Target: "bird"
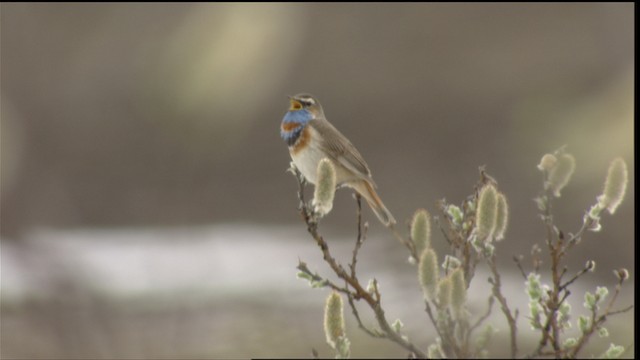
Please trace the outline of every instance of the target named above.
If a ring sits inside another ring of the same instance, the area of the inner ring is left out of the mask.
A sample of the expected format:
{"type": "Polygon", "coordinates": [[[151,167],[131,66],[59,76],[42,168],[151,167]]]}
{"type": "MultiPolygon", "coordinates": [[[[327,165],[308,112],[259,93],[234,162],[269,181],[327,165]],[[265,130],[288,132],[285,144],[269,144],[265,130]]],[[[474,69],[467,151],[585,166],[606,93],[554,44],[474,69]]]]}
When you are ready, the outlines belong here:
{"type": "Polygon", "coordinates": [[[326,119],[323,109],[319,101],[312,95],[305,93],[289,96],[290,106],[281,123],[280,134],[288,146],[290,155],[295,166],[308,182],[315,185],[317,180],[317,165],[324,157],[331,160],[336,171],[336,188],[345,186],[351,188],[364,198],[377,217],[384,226],[392,228],[397,221],[383,203],[376,191],[376,185],[373,180],[369,167],[360,153],[352,143],[326,119]]]}

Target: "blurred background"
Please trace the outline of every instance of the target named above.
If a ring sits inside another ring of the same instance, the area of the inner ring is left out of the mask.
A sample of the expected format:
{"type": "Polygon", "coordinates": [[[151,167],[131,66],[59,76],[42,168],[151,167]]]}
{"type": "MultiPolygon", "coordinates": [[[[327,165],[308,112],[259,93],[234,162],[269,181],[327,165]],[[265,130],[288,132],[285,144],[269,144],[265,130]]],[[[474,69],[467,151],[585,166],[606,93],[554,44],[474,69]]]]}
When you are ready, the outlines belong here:
{"type": "MultiPolygon", "coordinates": [[[[581,279],[569,302],[579,312],[585,290],[616,283],[611,270],[626,266],[634,278],[634,5],[597,3],[537,4],[122,4],[1,4],[1,358],[196,358],[309,357],[313,347],[324,357],[334,357],[322,334],[322,308],[329,291],[314,289],[295,277],[298,258],[323,275],[331,274],[297,213],[296,180],[285,171],[291,162],[278,126],[288,106],[287,96],[306,91],[319,97],[328,119],[358,147],[370,166],[383,201],[402,224],[421,206],[437,215],[436,201],[442,199],[458,204],[473,191],[481,164],[497,181],[510,202],[510,223],[505,242],[498,244],[507,291],[522,313],[518,325],[527,334],[525,287],[511,259],[516,254],[528,255],[534,242],[542,244],[545,232],[532,200],[541,189],[541,175],[536,167],[542,155],[564,145],[577,159],[576,174],[554,207],[557,223],[565,233],[579,230],[583,215],[602,190],[609,161],[619,156],[626,160],[631,178],[625,200],[614,216],[604,215],[602,232],[589,234],[567,259],[570,273],[577,272],[588,258],[597,261],[597,272],[581,279]]],[[[363,278],[378,278],[389,319],[401,318],[411,339],[424,349],[434,338],[408,256],[367,208],[363,214],[371,225],[359,264],[363,278]]],[[[355,236],[355,205],[349,190],[339,190],[333,212],[321,222],[321,230],[339,258],[347,262],[355,236]]],[[[355,357],[406,357],[405,351],[390,343],[365,336],[347,311],[347,329],[355,357]]],[[[630,316],[611,317],[610,339],[594,338],[586,355],[599,355],[610,343],[631,346],[635,334],[630,316]]],[[[486,274],[479,274],[472,291],[471,313],[483,314],[487,296],[486,274]]],[[[620,307],[634,303],[632,283],[621,294],[620,307]]],[[[505,322],[495,307],[493,325],[504,330],[505,322]]],[[[433,242],[443,255],[445,242],[437,231],[433,242]]],[[[506,347],[497,347],[494,355],[507,356],[506,347]]],[[[360,311],[373,323],[364,305],[360,311]]]]}

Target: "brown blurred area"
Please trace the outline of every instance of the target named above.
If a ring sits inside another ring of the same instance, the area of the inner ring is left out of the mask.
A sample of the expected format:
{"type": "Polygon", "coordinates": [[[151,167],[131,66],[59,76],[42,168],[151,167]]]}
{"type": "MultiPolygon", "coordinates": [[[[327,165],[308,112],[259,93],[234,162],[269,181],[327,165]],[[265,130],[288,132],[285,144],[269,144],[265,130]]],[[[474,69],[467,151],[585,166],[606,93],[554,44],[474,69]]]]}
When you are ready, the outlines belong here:
{"type": "MultiPolygon", "coordinates": [[[[1,235],[3,244],[19,244],[39,229],[100,229],[194,227],[215,224],[291,225],[303,228],[297,213],[296,182],[286,171],[290,160],[286,146],[279,136],[279,124],[287,108],[287,96],[306,91],[319,97],[328,119],[358,147],[370,166],[380,194],[397,219],[408,219],[419,206],[436,213],[439,198],[458,204],[473,191],[481,164],[497,181],[510,202],[511,221],[503,247],[506,265],[515,253],[528,254],[532,244],[545,236],[533,200],[541,187],[541,176],[536,166],[542,155],[564,145],[577,159],[577,171],[555,208],[557,222],[568,232],[580,228],[582,216],[601,191],[609,162],[618,155],[626,160],[631,178],[626,199],[614,216],[603,216],[603,232],[591,234],[569,260],[579,267],[587,257],[597,261],[603,279],[610,279],[610,268],[634,266],[634,250],[634,3],[478,4],[307,4],[165,4],[64,4],[1,3],[1,235]]],[[[337,235],[352,236],[355,208],[347,190],[341,190],[324,226],[337,235]]],[[[368,211],[373,233],[385,231],[368,211]]],[[[297,257],[291,256],[291,278],[297,257]]]]}
{"type": "MultiPolygon", "coordinates": [[[[542,181],[535,166],[542,155],[565,145],[577,157],[578,169],[557,210],[559,218],[573,228],[601,189],[609,160],[621,155],[633,169],[633,6],[629,4],[339,4],[2,4],[2,236],[14,240],[33,227],[184,226],[226,222],[297,223],[293,178],[284,172],[290,161],[278,127],[287,106],[286,95],[304,91],[320,97],[329,119],[356,144],[369,163],[384,200],[398,219],[408,219],[417,206],[435,210],[435,202],[443,197],[457,204],[471,191],[481,164],[498,180],[512,207],[512,230],[526,243],[540,234],[533,202],[542,181]]],[[[605,220],[609,237],[627,263],[632,259],[625,247],[632,235],[633,202],[626,201],[618,216],[605,220]]],[[[330,225],[345,230],[352,222],[351,199],[342,194],[330,225]]],[[[632,185],[627,198],[635,196],[632,185]]]]}

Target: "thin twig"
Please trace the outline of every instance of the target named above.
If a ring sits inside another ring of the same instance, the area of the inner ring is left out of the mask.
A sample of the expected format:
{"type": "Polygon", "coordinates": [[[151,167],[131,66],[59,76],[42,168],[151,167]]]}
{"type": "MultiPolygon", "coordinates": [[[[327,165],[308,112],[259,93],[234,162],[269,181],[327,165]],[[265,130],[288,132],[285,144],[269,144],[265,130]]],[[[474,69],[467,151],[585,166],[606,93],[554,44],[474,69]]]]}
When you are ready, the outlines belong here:
{"type": "MultiPolygon", "coordinates": [[[[412,343],[393,330],[386,317],[384,310],[381,305],[381,297],[377,289],[377,285],[374,278],[374,296],[365,290],[359,281],[356,276],[350,276],[331,254],[327,243],[318,231],[318,223],[314,213],[304,201],[302,176],[297,176],[299,183],[299,192],[298,196],[301,201],[300,211],[301,215],[307,226],[307,230],[316,242],[323,254],[323,258],[338,277],[344,280],[347,284],[353,288],[353,295],[354,299],[363,299],[373,311],[376,319],[382,331],[388,339],[394,342],[421,358],[426,358],[426,353],[418,348],[412,343]]],[[[294,172],[298,175],[299,171],[294,168],[294,172]]]]}
{"type": "Polygon", "coordinates": [[[378,330],[372,330],[366,327],[363,323],[359,315],[359,313],[355,305],[353,295],[350,294],[347,296],[348,302],[352,310],[352,312],[358,324],[359,328],[366,332],[369,335],[376,338],[386,338],[386,335],[378,330]]]}
{"type": "Polygon", "coordinates": [[[585,266],[584,268],[575,275],[569,280],[565,283],[560,286],[560,290],[564,290],[570,285],[577,280],[577,279],[590,270],[589,268],[585,266]]]}
{"type": "Polygon", "coordinates": [[[543,213],[543,217],[546,230],[546,241],[551,259],[551,271],[553,287],[549,295],[549,301],[545,304],[549,311],[547,316],[549,327],[545,327],[545,332],[551,331],[551,336],[543,335],[547,340],[551,340],[552,346],[555,352],[555,357],[559,359],[561,350],[560,341],[560,330],[556,314],[559,308],[560,303],[559,299],[559,295],[561,288],[561,274],[559,268],[561,260],[564,254],[563,243],[563,237],[562,232],[557,229],[553,222],[551,197],[552,195],[549,189],[545,189],[544,198],[546,202],[543,213]]]}
{"type": "Polygon", "coordinates": [[[501,309],[507,320],[510,331],[510,336],[511,358],[515,358],[518,352],[517,343],[517,331],[516,318],[518,313],[517,309],[513,315],[506,301],[506,299],[501,292],[501,281],[495,261],[495,253],[487,259],[488,263],[493,275],[492,285],[492,291],[494,296],[501,305],[501,309]]]}
{"type": "MultiPolygon", "coordinates": [[[[446,203],[444,199],[437,201],[437,205],[446,221],[448,222],[449,228],[452,228],[452,225],[451,220],[446,212],[446,203]]],[[[453,244],[452,241],[440,222],[438,217],[434,217],[434,220],[436,223],[446,241],[451,245],[453,244]]]]}
{"type": "Polygon", "coordinates": [[[351,276],[355,278],[356,276],[356,270],[357,258],[358,252],[362,245],[364,241],[368,227],[367,223],[364,224],[364,231],[362,225],[361,202],[361,196],[356,193],[355,196],[357,204],[357,236],[356,241],[352,255],[352,260],[349,266],[351,270],[351,276]]]}
{"type": "Polygon", "coordinates": [[[522,258],[520,257],[522,256],[513,256],[513,260],[516,264],[524,280],[527,280],[527,276],[525,272],[521,263],[522,258]]]}
{"type": "Polygon", "coordinates": [[[425,310],[438,335],[442,341],[442,349],[447,357],[451,357],[455,354],[454,345],[453,347],[454,342],[450,333],[442,331],[452,328],[449,326],[438,326],[438,322],[433,313],[429,302],[425,299],[425,310]]]}
{"type": "Polygon", "coordinates": [[[538,301],[543,307],[545,313],[546,321],[545,325],[541,327],[542,331],[542,335],[537,348],[531,353],[524,357],[528,359],[536,357],[542,355],[544,351],[542,351],[547,344],[551,336],[549,330],[551,326],[551,318],[549,314],[548,310],[544,305],[541,297],[538,301]]]}
{"type": "Polygon", "coordinates": [[[388,227],[391,231],[395,238],[408,249],[412,257],[417,260],[419,259],[419,254],[417,254],[415,247],[412,241],[406,239],[399,233],[394,224],[390,224],[388,227]]]}
{"type": "Polygon", "coordinates": [[[597,317],[597,306],[592,307],[592,314],[589,328],[582,335],[575,346],[569,353],[567,357],[575,358],[579,352],[587,343],[592,334],[605,322],[607,317],[612,315],[624,313],[631,310],[634,306],[632,305],[622,309],[614,311],[611,310],[621,290],[621,287],[624,280],[620,279],[613,295],[609,301],[603,314],[597,317]]]}
{"type": "Polygon", "coordinates": [[[341,287],[337,285],[331,281],[327,279],[323,278],[316,273],[311,272],[308,268],[305,262],[299,260],[299,264],[296,268],[302,272],[308,275],[313,281],[318,283],[323,284],[322,287],[328,287],[334,290],[345,294],[350,296],[351,292],[345,287],[341,287]]]}
{"type": "Polygon", "coordinates": [[[477,320],[475,324],[471,326],[468,330],[468,337],[471,337],[470,336],[474,330],[482,324],[491,314],[494,302],[495,302],[494,296],[490,296],[488,299],[488,307],[486,312],[482,317],[477,320]]]}

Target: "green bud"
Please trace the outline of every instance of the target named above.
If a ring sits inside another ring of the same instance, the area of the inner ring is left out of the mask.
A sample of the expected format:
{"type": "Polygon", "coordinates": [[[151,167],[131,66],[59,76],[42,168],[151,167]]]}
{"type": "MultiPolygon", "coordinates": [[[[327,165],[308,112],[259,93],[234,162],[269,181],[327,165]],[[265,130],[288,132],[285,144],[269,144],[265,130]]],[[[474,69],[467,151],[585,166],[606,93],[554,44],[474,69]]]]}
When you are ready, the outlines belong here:
{"type": "Polygon", "coordinates": [[[624,268],[619,268],[621,269],[614,270],[614,273],[617,278],[621,281],[625,281],[629,278],[629,274],[628,270],[624,268]]]}
{"type": "Polygon", "coordinates": [[[584,305],[585,308],[589,310],[593,310],[595,308],[596,304],[596,296],[587,291],[584,296],[585,301],[583,305],[584,305]]]}
{"type": "Polygon", "coordinates": [[[599,220],[600,216],[600,214],[606,207],[600,202],[597,203],[591,207],[587,213],[588,217],[595,220],[599,220]]]}
{"type": "Polygon", "coordinates": [[[446,271],[452,271],[460,267],[461,263],[459,259],[458,259],[454,256],[449,255],[445,255],[445,259],[442,265],[442,268],[446,271]]]}
{"type": "Polygon", "coordinates": [[[570,304],[566,301],[564,301],[560,306],[557,315],[558,322],[562,328],[569,328],[571,327],[571,323],[569,322],[570,316],[571,308],[570,304]]]}
{"type": "Polygon", "coordinates": [[[541,211],[545,211],[547,207],[547,197],[545,196],[541,196],[533,199],[536,204],[538,209],[541,211]]]}
{"type": "Polygon", "coordinates": [[[544,171],[548,172],[556,166],[557,162],[557,158],[552,154],[545,154],[542,158],[538,166],[537,166],[540,171],[544,171]]]}
{"type": "Polygon", "coordinates": [[[314,280],[310,281],[310,286],[313,288],[321,288],[327,286],[328,282],[328,280],[324,279],[319,281],[314,280]]]}
{"type": "Polygon", "coordinates": [[[444,358],[444,356],[438,343],[435,343],[428,346],[427,351],[427,358],[430,359],[440,359],[444,358]]]}
{"type": "Polygon", "coordinates": [[[484,247],[485,243],[481,240],[480,240],[478,236],[475,236],[472,234],[470,241],[472,245],[477,253],[481,253],[484,251],[484,247]]]}
{"type": "Polygon", "coordinates": [[[609,335],[608,329],[604,327],[602,327],[598,329],[598,331],[599,337],[604,338],[608,337],[609,335]]]}
{"type": "Polygon", "coordinates": [[[508,222],[508,206],[505,195],[501,193],[498,193],[497,202],[497,214],[495,232],[494,236],[496,240],[500,240],[504,239],[504,235],[506,231],[508,222]]]}
{"type": "Polygon", "coordinates": [[[462,316],[464,307],[467,297],[467,289],[463,271],[461,268],[457,268],[451,275],[452,286],[451,291],[451,305],[454,313],[458,317],[462,316]]]}
{"type": "Polygon", "coordinates": [[[578,328],[582,331],[580,332],[585,333],[588,331],[589,325],[589,321],[587,317],[583,315],[581,315],[578,319],[578,328]]]}
{"type": "Polygon", "coordinates": [[[350,343],[349,339],[344,336],[340,336],[336,341],[336,345],[335,348],[337,352],[336,359],[346,359],[350,358],[350,343]]]}
{"type": "Polygon", "coordinates": [[[324,158],[318,163],[317,172],[317,181],[314,193],[314,198],[312,202],[315,212],[321,215],[325,215],[331,211],[333,203],[336,185],[336,174],[334,166],[330,159],[324,158]]]}
{"type": "Polygon", "coordinates": [[[559,308],[559,310],[558,308],[560,314],[564,317],[568,317],[571,311],[571,306],[567,301],[563,301],[559,308]]]}
{"type": "Polygon", "coordinates": [[[479,239],[484,241],[493,235],[496,227],[497,211],[497,191],[493,185],[489,184],[484,186],[480,191],[478,203],[478,208],[476,218],[476,223],[477,235],[479,239]]]}
{"type": "Polygon", "coordinates": [[[598,304],[602,303],[608,295],[610,293],[609,292],[608,288],[604,287],[599,287],[599,285],[596,289],[596,293],[597,301],[598,304]]]}
{"type": "Polygon", "coordinates": [[[573,155],[566,153],[558,155],[556,165],[550,169],[547,183],[545,188],[551,190],[556,197],[560,197],[560,192],[568,183],[575,170],[576,163],[573,155]]]}
{"type": "Polygon", "coordinates": [[[375,292],[376,284],[374,280],[375,279],[369,279],[366,289],[367,292],[371,294],[372,294],[375,292]]]}
{"type": "Polygon", "coordinates": [[[599,216],[601,211],[604,209],[600,203],[598,202],[590,208],[590,210],[584,215],[583,219],[583,223],[588,225],[587,230],[594,232],[597,232],[601,230],[600,218],[599,216]]]}
{"type": "Polygon", "coordinates": [[[404,326],[404,325],[400,319],[396,319],[391,326],[395,332],[400,332],[400,331],[404,326]]]}
{"type": "Polygon", "coordinates": [[[621,158],[617,158],[611,162],[605,182],[603,193],[598,198],[600,204],[604,207],[606,207],[610,214],[613,214],[622,201],[625,195],[628,179],[628,173],[625,161],[621,158]]]}
{"type": "Polygon", "coordinates": [[[411,238],[414,242],[417,254],[421,254],[423,250],[431,246],[430,241],[431,232],[430,219],[430,215],[427,210],[423,209],[418,209],[415,213],[412,220],[411,227],[411,238]]]}
{"type": "Polygon", "coordinates": [[[452,220],[452,221],[456,226],[460,226],[460,224],[462,224],[463,217],[463,213],[460,208],[454,205],[448,205],[446,208],[446,212],[452,220]]]}
{"type": "MultiPolygon", "coordinates": [[[[470,196],[465,202],[466,208],[465,213],[466,211],[475,212],[477,203],[476,199],[474,197],[470,196]]],[[[464,204],[463,207],[464,209],[464,204]]]]}
{"type": "Polygon", "coordinates": [[[601,357],[605,358],[606,359],[614,359],[618,358],[623,354],[625,350],[623,346],[618,346],[612,343],[611,343],[609,348],[606,351],[601,357]]]}
{"type": "Polygon", "coordinates": [[[573,338],[568,338],[564,341],[563,346],[566,348],[571,348],[577,345],[577,339],[573,338]]]}
{"type": "Polygon", "coordinates": [[[343,304],[342,297],[337,292],[333,291],[327,298],[325,307],[324,320],[324,327],[327,343],[335,349],[339,338],[343,338],[345,335],[345,328],[343,310],[343,304]]]}
{"type": "Polygon", "coordinates": [[[495,250],[495,246],[491,244],[488,243],[484,245],[483,250],[483,254],[485,258],[491,258],[493,255],[495,250]]]}
{"type": "Polygon", "coordinates": [[[533,330],[542,328],[541,317],[542,310],[541,305],[535,300],[530,300],[529,304],[530,316],[530,324],[533,330]]]}
{"type": "Polygon", "coordinates": [[[437,292],[438,302],[439,306],[443,309],[450,305],[451,301],[452,291],[452,282],[449,276],[440,280],[438,284],[438,294],[437,292]]]}
{"type": "Polygon", "coordinates": [[[436,295],[436,286],[438,282],[438,264],[437,255],[433,249],[427,248],[422,253],[419,264],[419,279],[426,299],[433,300],[436,295]]]}
{"type": "Polygon", "coordinates": [[[306,280],[311,281],[313,280],[313,277],[307,273],[301,271],[296,274],[296,276],[297,278],[306,280]]]}
{"type": "Polygon", "coordinates": [[[535,273],[530,273],[525,283],[530,300],[537,300],[541,298],[542,294],[542,290],[540,280],[540,275],[535,273]]]}
{"type": "Polygon", "coordinates": [[[494,333],[498,332],[496,331],[491,324],[487,324],[479,335],[476,341],[476,348],[481,349],[485,349],[488,345],[489,344],[494,333]]]}

